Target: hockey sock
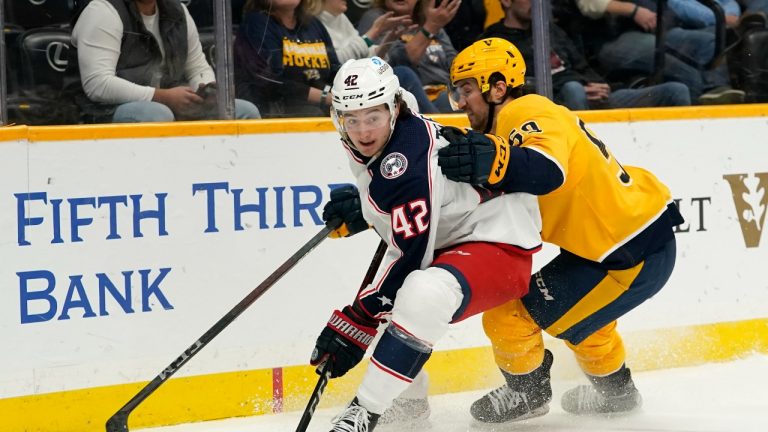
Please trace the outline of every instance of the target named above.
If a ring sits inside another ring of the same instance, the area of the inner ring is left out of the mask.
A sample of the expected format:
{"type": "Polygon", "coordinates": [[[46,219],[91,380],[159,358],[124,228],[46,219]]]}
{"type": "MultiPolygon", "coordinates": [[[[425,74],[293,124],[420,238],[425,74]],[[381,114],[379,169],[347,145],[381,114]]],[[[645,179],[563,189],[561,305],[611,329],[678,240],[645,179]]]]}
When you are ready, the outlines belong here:
{"type": "Polygon", "coordinates": [[[392,323],[384,333],[377,345],[362,383],[358,391],[357,396],[360,403],[374,413],[381,414],[390,406],[395,398],[408,388],[431,355],[432,350],[430,346],[401,329],[392,323]]]}

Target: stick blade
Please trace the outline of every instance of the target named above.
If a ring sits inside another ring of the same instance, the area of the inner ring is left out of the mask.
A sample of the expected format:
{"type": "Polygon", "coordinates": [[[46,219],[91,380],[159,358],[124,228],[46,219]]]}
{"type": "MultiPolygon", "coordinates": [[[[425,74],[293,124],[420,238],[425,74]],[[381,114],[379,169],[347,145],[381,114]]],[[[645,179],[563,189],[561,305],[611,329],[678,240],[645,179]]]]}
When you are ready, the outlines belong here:
{"type": "Polygon", "coordinates": [[[128,414],[123,412],[119,411],[109,418],[106,424],[106,432],[127,432],[129,431],[127,423],[128,418],[128,414]]]}

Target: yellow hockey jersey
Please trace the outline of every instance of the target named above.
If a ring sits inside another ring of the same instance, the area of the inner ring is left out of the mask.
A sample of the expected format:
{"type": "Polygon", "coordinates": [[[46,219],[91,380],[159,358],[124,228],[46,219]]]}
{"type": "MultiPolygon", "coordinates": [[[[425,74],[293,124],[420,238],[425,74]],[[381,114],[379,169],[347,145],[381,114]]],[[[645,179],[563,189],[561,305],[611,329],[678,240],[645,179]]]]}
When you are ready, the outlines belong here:
{"type": "Polygon", "coordinates": [[[538,196],[542,220],[542,240],[557,245],[574,254],[593,261],[601,262],[663,216],[672,200],[670,190],[651,173],[641,168],[621,165],[602,141],[592,132],[576,114],[544,97],[532,94],[518,98],[504,106],[498,114],[495,134],[508,139],[511,145],[524,147],[537,152],[556,164],[562,173],[564,180],[562,185],[550,193],[538,196]]]}

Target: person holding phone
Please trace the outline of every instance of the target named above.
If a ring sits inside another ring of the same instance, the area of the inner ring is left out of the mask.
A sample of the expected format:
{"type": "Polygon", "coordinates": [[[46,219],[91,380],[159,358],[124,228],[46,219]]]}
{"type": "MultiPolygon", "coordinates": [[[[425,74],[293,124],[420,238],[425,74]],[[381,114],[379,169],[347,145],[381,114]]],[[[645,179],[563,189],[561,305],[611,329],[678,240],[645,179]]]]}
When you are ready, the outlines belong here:
{"type": "MultiPolygon", "coordinates": [[[[72,45],[76,49],[84,95],[76,98],[81,108],[95,122],[155,122],[181,120],[212,119],[217,115],[215,100],[215,75],[203,54],[196,26],[185,6],[177,0],[91,0],[76,18],[72,34],[72,45]]],[[[235,116],[239,119],[260,119],[260,113],[255,104],[242,100],[235,100],[235,116]]]]}

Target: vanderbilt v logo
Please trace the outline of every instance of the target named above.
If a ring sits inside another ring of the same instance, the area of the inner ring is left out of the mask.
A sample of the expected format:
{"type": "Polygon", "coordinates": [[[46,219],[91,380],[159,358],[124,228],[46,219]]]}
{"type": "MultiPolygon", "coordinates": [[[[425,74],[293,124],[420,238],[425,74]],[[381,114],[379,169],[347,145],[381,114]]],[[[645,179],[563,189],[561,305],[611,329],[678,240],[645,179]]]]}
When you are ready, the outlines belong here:
{"type": "Polygon", "coordinates": [[[768,173],[757,173],[755,174],[738,174],[724,175],[723,178],[728,181],[731,188],[733,198],[746,246],[750,248],[759,246],[761,234],[764,226],[766,211],[768,204],[768,194],[765,193],[768,188],[768,173]]]}

